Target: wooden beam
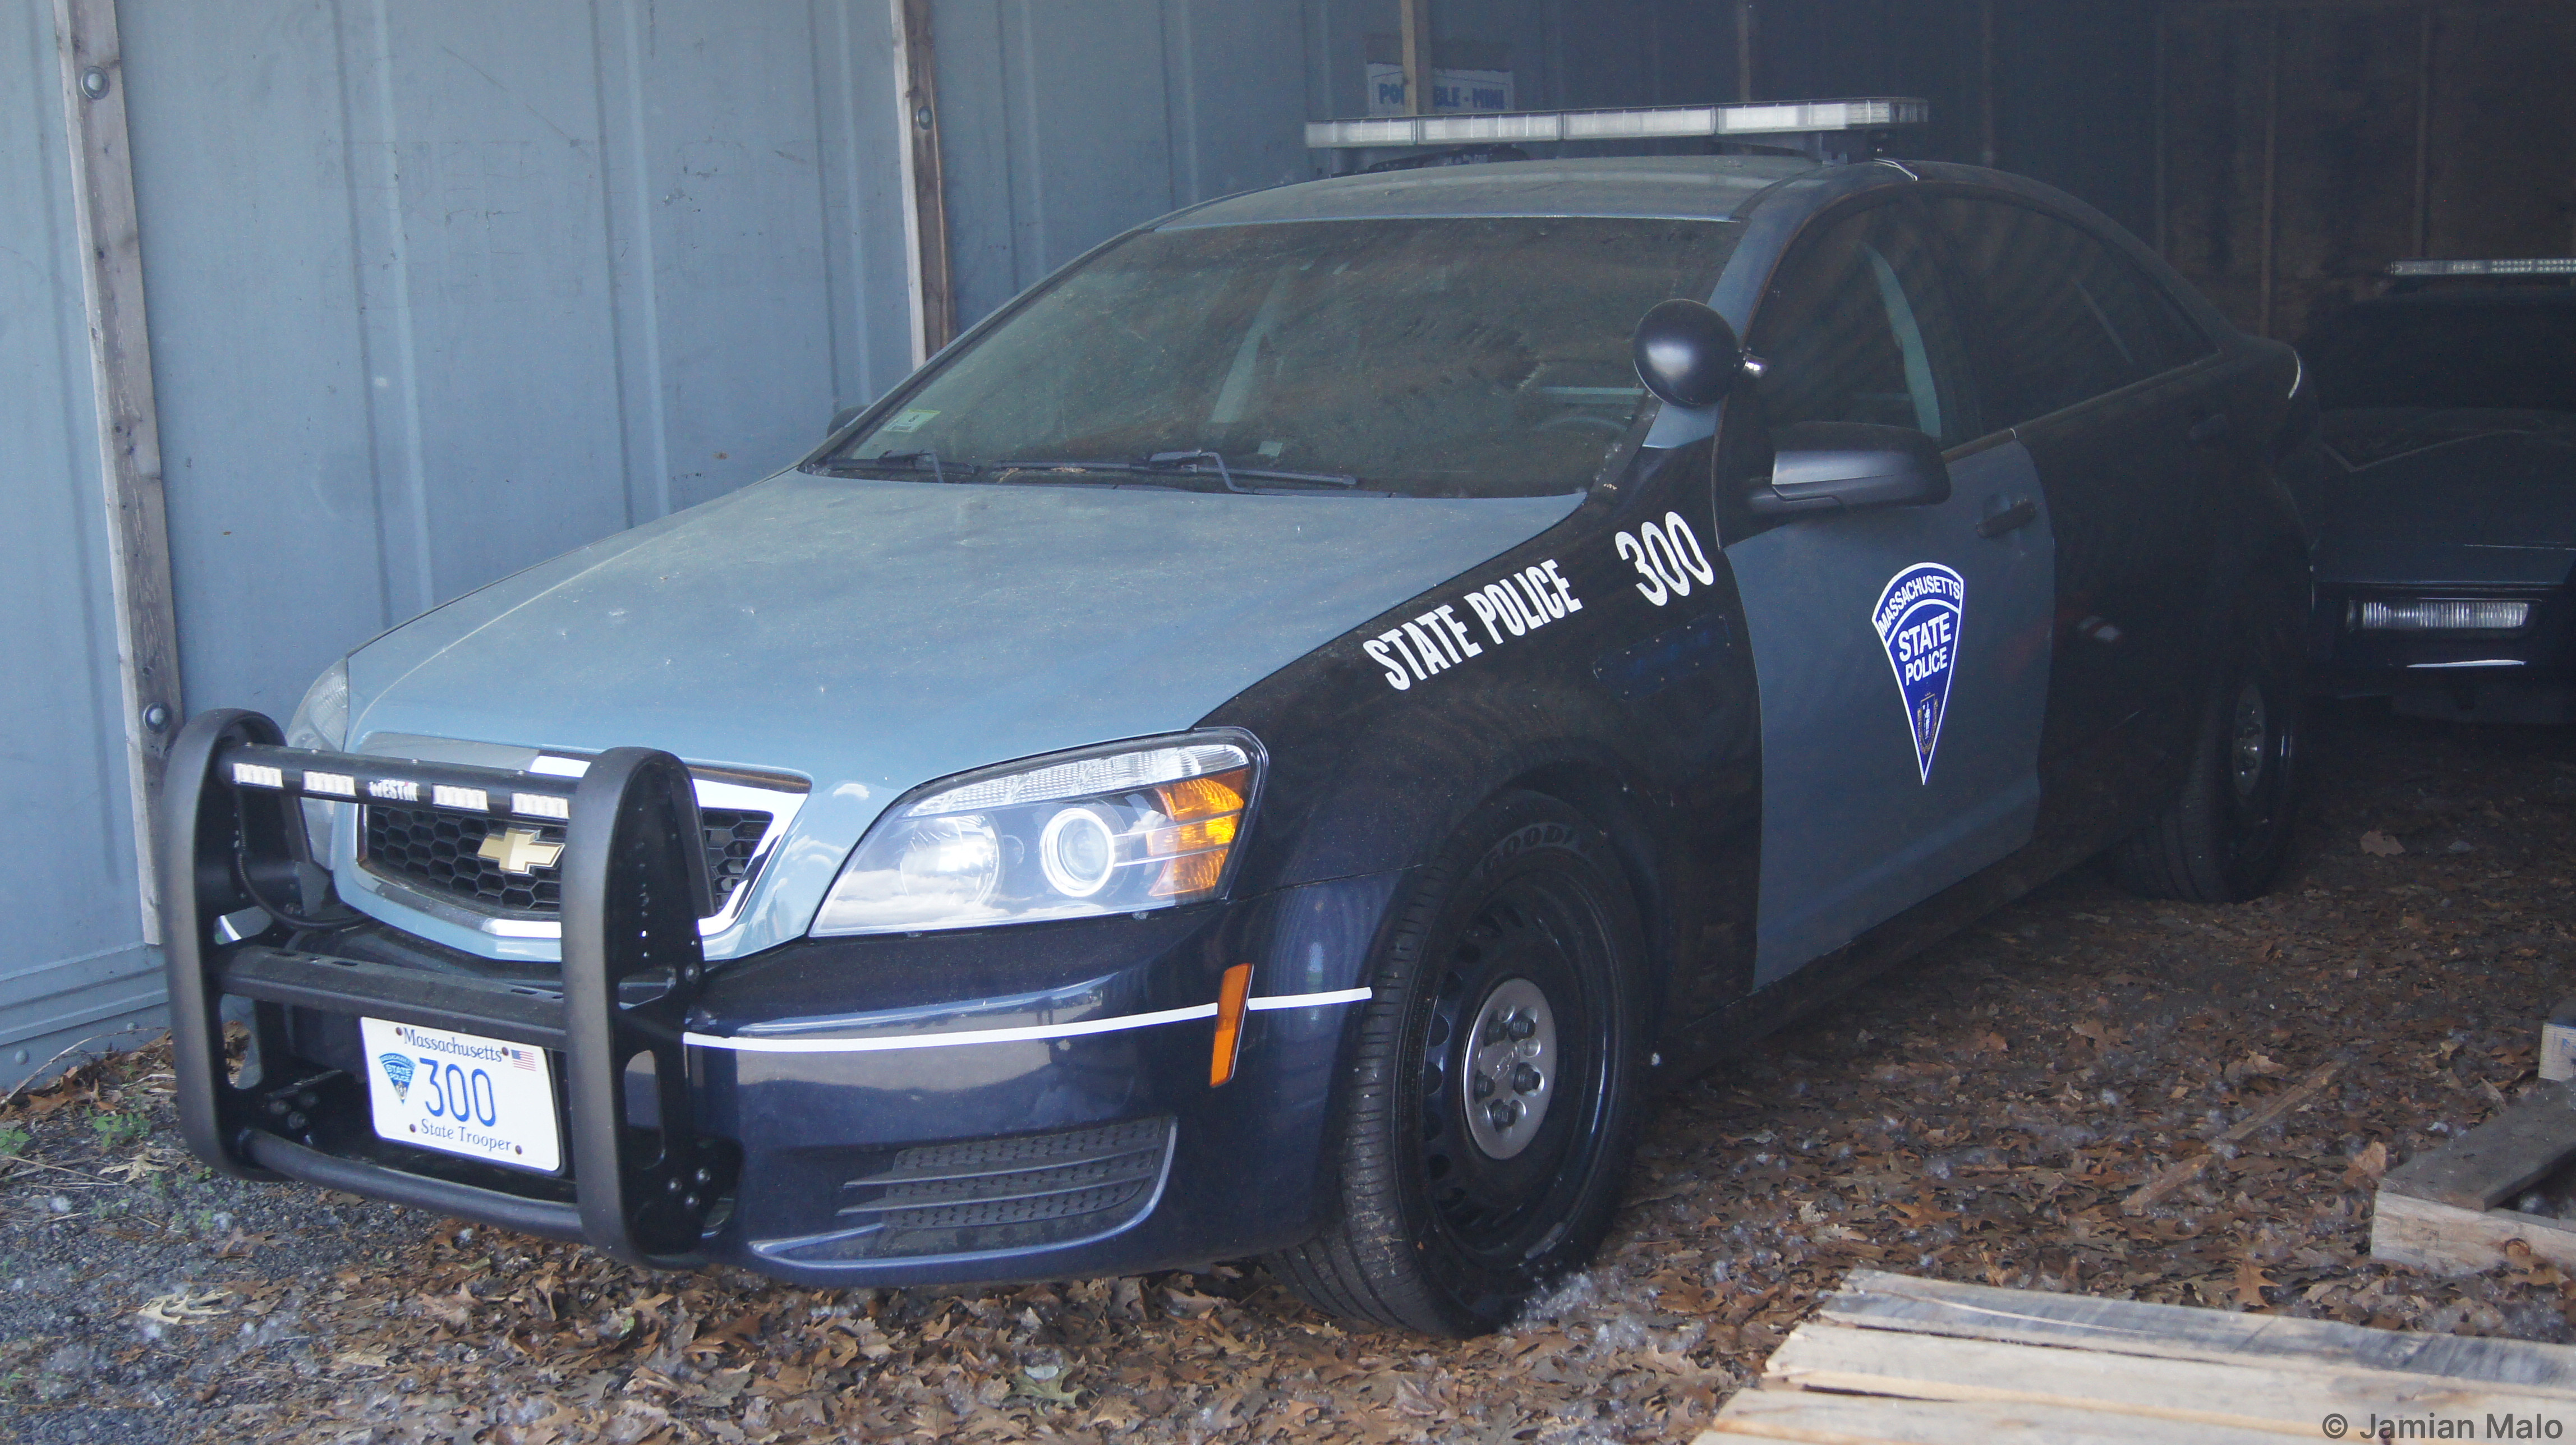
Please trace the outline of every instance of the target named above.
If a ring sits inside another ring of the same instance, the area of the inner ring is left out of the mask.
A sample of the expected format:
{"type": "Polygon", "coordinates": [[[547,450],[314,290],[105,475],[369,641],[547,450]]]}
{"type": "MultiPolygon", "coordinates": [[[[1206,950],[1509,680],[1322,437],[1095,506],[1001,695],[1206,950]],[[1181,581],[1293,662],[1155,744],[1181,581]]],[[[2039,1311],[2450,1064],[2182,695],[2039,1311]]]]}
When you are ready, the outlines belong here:
{"type": "Polygon", "coordinates": [[[166,748],[183,718],[163,481],[115,0],[54,0],[91,366],[96,429],[109,544],[109,562],[142,929],[145,942],[160,943],[159,891],[153,841],[166,748]]]}
{"type": "Polygon", "coordinates": [[[2441,1148],[2419,1154],[2389,1172],[2381,1181],[2382,1190],[2475,1211],[2495,1208],[2549,1174],[2576,1154],[2576,1109],[2570,1108],[2568,1091],[2557,1085],[2545,1085],[2441,1148]]]}
{"type": "Polygon", "coordinates": [[[1399,0],[1402,60],[1406,81],[1407,114],[1429,114],[1432,58],[1432,40],[1430,28],[1429,0],[1399,0]]]}
{"type": "Polygon", "coordinates": [[[908,264],[907,288],[912,320],[912,360],[916,366],[948,343],[956,332],[955,306],[945,209],[931,0],[891,0],[898,80],[899,125],[908,142],[899,150],[908,264]]]}

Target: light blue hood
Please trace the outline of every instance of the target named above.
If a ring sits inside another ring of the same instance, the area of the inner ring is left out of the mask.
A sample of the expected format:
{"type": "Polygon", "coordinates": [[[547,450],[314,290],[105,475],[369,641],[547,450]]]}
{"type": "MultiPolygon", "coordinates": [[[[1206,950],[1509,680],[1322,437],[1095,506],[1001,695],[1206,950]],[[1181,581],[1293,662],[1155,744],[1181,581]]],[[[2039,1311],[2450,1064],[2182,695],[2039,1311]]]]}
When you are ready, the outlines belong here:
{"type": "MultiPolygon", "coordinates": [[[[419,753],[421,737],[501,745],[473,755],[522,767],[537,748],[591,753],[626,744],[664,749],[692,762],[804,774],[814,788],[734,927],[707,941],[712,957],[749,953],[802,933],[844,856],[883,807],[914,786],[961,770],[1072,747],[1187,728],[1255,682],[1366,620],[1541,533],[1574,511],[1580,496],[1489,500],[1227,495],[1152,488],[965,485],[820,478],[791,473],[521,573],[387,633],[351,657],[352,742],[362,751],[419,753]]],[[[409,929],[487,954],[506,950],[476,932],[366,898],[357,902],[409,929]]]]}

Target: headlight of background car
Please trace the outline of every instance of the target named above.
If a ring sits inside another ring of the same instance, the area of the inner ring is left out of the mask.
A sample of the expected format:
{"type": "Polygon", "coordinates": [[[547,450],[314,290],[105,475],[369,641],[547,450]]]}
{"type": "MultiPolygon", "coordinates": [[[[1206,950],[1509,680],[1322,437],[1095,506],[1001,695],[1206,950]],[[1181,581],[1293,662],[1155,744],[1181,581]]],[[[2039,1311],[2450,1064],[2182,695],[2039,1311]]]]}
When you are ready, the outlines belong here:
{"type": "Polygon", "coordinates": [[[1092,749],[944,779],[890,808],[854,849],[819,912],[811,933],[829,935],[930,930],[1141,911],[1203,901],[1219,895],[1259,781],[1262,753],[1250,734],[1227,730],[1092,749]]]}
{"type": "MultiPolygon", "coordinates": [[[[349,683],[346,657],[329,666],[313,683],[290,718],[284,732],[284,744],[289,747],[336,751],[345,749],[349,712],[349,683]]],[[[315,860],[329,867],[333,837],[332,822],[335,808],[346,806],[307,798],[302,803],[315,860]]]]}

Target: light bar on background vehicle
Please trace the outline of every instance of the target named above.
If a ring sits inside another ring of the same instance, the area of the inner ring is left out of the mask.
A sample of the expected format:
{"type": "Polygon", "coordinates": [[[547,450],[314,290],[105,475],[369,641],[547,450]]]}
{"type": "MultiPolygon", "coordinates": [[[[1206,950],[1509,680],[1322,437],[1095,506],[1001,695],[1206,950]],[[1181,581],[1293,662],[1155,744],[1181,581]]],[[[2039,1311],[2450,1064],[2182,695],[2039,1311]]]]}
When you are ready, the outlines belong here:
{"type": "Polygon", "coordinates": [[[1341,149],[1511,142],[1603,141],[1703,137],[1727,138],[1866,131],[1928,122],[1929,102],[1918,98],[1884,97],[1841,100],[1550,112],[1474,112],[1311,122],[1305,127],[1308,148],[1341,149]]]}
{"type": "Polygon", "coordinates": [[[2576,275],[2576,257],[2554,258],[2486,259],[2437,260],[2433,259],[2413,259],[2396,261],[2389,266],[2388,274],[2395,277],[2442,277],[2576,275]]]}
{"type": "Polygon", "coordinates": [[[2524,600],[2428,599],[2404,599],[2392,601],[2356,600],[2349,605],[2347,623],[2353,631],[2460,631],[2503,632],[2521,629],[2528,621],[2532,603],[2524,600]]]}

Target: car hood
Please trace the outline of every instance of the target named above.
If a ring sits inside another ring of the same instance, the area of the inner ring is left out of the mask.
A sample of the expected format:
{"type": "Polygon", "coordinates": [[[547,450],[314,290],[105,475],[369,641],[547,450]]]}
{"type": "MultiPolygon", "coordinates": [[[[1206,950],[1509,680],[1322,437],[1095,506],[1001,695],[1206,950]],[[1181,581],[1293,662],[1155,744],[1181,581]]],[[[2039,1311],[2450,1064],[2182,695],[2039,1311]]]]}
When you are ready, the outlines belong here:
{"type": "MultiPolygon", "coordinates": [[[[1209,494],[1165,488],[965,485],[821,478],[791,473],[521,573],[389,632],[351,656],[351,737],[360,751],[526,766],[538,749],[589,753],[626,745],[661,748],[694,763],[803,774],[813,788],[735,925],[708,943],[714,957],[745,953],[801,934],[848,849],[884,807],[912,787],[965,769],[1089,744],[1188,728],[1253,683],[1374,616],[1545,531],[1575,510],[1581,496],[1482,500],[1209,494]]],[[[477,951],[529,953],[423,917],[401,925],[477,951]]]]}
{"type": "Polygon", "coordinates": [[[2328,413],[2323,426],[2328,445],[2355,470],[2325,483],[2315,556],[2319,580],[2342,584],[2496,586],[2562,584],[2576,558],[2576,417],[2534,412],[2389,410],[2328,413]]]}

